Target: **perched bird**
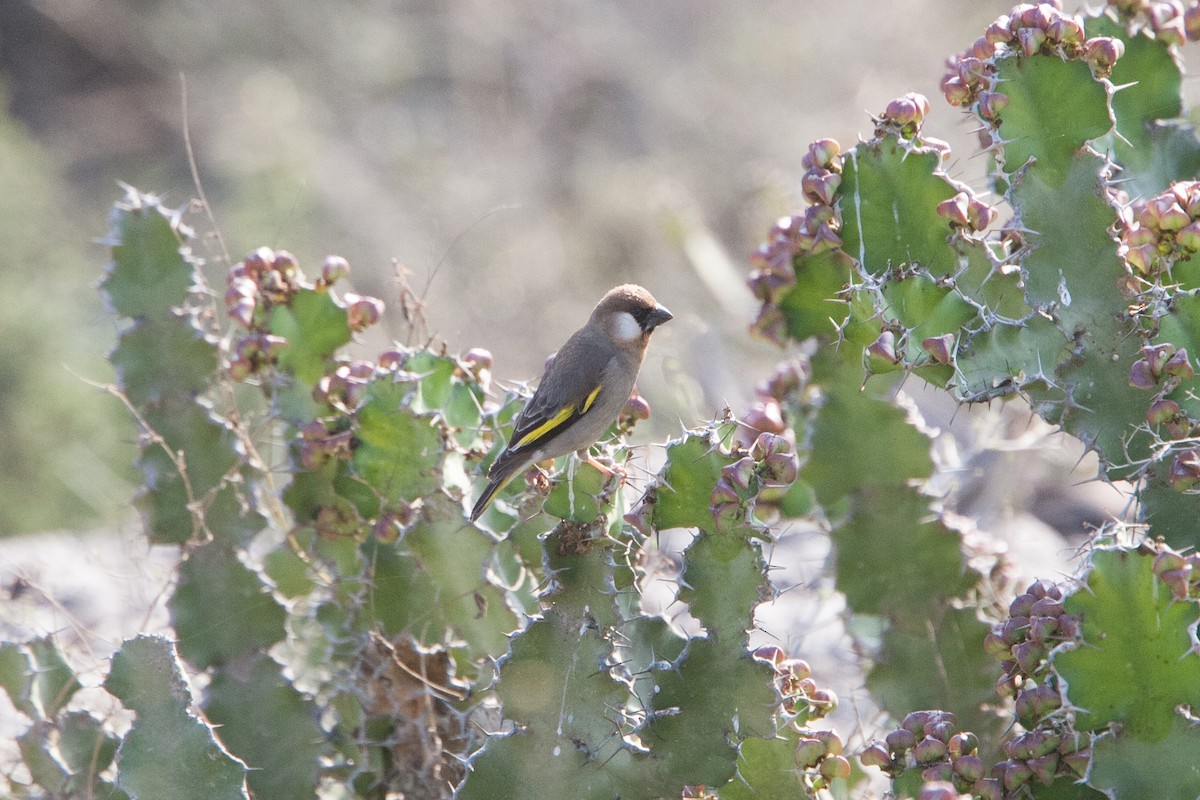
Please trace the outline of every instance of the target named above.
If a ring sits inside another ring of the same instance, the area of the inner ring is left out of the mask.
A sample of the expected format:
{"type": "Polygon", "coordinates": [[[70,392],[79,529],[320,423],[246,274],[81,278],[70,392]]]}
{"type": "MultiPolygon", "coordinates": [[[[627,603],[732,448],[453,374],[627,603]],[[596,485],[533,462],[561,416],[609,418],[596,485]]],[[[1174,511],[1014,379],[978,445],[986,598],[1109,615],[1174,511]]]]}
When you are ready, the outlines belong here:
{"type": "Polygon", "coordinates": [[[597,441],[614,422],[631,395],[653,329],[673,318],[644,287],[626,283],[609,291],[594,308],[587,323],[567,340],[552,358],[534,394],[517,417],[509,444],[490,467],[488,485],[470,513],[473,522],[484,512],[498,491],[532,464],[587,448],[597,441]]]}

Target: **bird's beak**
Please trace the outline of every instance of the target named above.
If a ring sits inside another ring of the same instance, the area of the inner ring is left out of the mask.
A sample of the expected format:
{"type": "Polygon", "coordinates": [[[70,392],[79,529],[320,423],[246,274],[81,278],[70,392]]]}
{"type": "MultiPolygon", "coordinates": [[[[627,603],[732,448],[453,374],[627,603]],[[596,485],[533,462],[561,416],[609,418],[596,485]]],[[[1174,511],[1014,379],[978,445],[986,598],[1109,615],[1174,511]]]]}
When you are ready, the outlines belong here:
{"type": "Polygon", "coordinates": [[[672,313],[662,305],[658,305],[647,315],[644,327],[647,332],[651,331],[658,326],[672,319],[673,317],[672,313]]]}

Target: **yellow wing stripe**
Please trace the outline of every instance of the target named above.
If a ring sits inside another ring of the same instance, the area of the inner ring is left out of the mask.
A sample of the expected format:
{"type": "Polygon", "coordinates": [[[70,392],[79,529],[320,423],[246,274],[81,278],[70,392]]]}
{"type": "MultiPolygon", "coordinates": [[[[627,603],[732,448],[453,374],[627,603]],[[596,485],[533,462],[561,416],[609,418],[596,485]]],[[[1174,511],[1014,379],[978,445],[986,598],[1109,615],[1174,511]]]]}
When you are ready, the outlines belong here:
{"type": "Polygon", "coordinates": [[[585,400],[581,414],[585,414],[592,406],[597,398],[602,388],[602,385],[598,385],[589,395],[585,400]]]}
{"type": "MultiPolygon", "coordinates": [[[[520,439],[514,449],[520,448],[532,442],[539,440],[555,429],[575,413],[576,409],[575,405],[567,405],[558,411],[555,415],[520,439]]],[[[602,385],[598,385],[587,397],[584,401],[581,414],[587,412],[593,405],[601,390],[602,385]]]]}

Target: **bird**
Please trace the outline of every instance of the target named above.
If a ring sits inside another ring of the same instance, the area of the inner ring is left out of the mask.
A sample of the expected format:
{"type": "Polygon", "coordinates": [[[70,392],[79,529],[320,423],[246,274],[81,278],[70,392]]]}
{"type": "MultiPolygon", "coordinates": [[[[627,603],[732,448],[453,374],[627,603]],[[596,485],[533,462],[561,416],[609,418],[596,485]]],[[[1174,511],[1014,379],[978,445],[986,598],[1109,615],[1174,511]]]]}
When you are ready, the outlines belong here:
{"type": "Polygon", "coordinates": [[[586,324],[573,334],[549,360],[534,394],[517,416],[508,444],[490,466],[487,486],[470,513],[471,522],[478,520],[500,490],[534,463],[589,448],[609,429],[631,396],[652,332],[674,316],[643,287],[625,283],[608,291],[594,308],[586,324]]]}

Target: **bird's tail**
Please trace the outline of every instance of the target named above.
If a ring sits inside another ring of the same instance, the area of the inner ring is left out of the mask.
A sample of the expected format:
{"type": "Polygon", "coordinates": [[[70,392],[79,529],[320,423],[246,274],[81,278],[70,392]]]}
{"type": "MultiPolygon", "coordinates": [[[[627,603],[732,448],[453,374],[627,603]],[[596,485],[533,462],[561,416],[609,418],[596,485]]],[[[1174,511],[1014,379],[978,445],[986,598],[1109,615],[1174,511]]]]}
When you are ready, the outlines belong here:
{"type": "Polygon", "coordinates": [[[476,502],[470,514],[470,519],[473,523],[480,517],[490,504],[497,493],[505,487],[514,477],[523,472],[527,464],[515,461],[496,474],[490,476],[489,482],[484,492],[476,502]]]}

